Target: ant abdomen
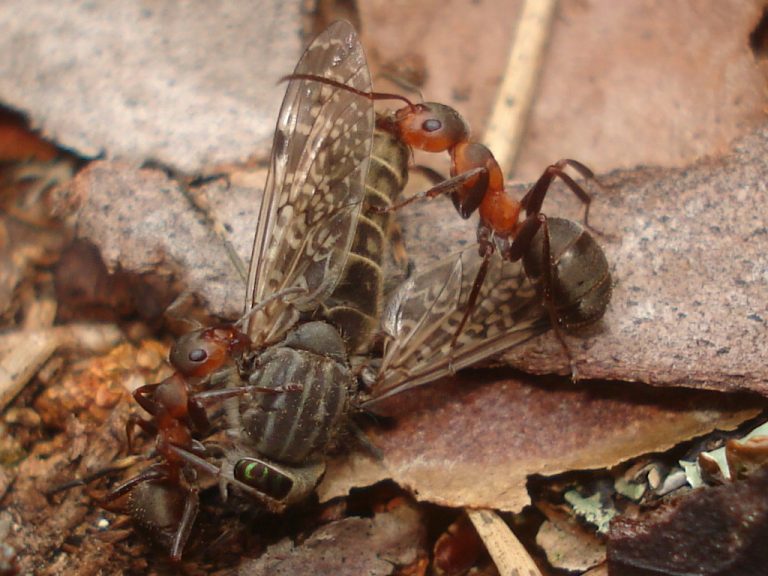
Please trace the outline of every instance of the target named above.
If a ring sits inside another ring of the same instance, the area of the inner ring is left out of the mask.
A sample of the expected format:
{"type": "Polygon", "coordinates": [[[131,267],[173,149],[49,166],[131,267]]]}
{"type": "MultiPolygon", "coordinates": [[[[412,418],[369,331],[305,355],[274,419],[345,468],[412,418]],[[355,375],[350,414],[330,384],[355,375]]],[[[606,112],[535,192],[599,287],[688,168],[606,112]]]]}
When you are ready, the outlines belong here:
{"type": "Polygon", "coordinates": [[[546,219],[547,225],[539,228],[523,258],[526,274],[536,286],[542,297],[545,270],[550,264],[544,261],[546,253],[551,255],[551,291],[550,300],[553,304],[558,324],[569,331],[595,322],[603,316],[610,300],[612,283],[608,262],[603,251],[586,229],[579,224],[567,219],[550,217],[546,219]],[[545,247],[544,242],[547,232],[549,236],[549,251],[545,247]]]}
{"type": "Polygon", "coordinates": [[[174,561],[179,561],[182,546],[174,545],[178,537],[178,529],[185,510],[186,501],[189,496],[177,483],[167,480],[157,480],[138,483],[128,494],[125,512],[156,541],[162,546],[172,550],[171,556],[174,561]]]}

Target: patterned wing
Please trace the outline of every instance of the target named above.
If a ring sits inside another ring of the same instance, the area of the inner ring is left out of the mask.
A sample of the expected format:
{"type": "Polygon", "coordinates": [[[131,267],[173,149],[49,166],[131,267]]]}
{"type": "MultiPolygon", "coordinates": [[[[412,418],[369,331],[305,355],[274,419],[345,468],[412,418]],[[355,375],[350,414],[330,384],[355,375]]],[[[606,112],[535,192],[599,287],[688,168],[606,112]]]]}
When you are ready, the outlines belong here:
{"type": "MultiPolygon", "coordinates": [[[[270,166],[255,237],[248,282],[246,312],[259,303],[269,302],[249,318],[247,331],[257,345],[277,340],[295,323],[300,312],[314,309],[333,291],[345,262],[361,209],[374,125],[373,102],[349,91],[317,81],[290,79],[277,122],[270,166]]],[[[363,91],[371,91],[370,75],[362,48],[353,27],[348,22],[336,22],[317,37],[303,54],[293,73],[322,76],[363,91]]]]}
{"type": "Polygon", "coordinates": [[[425,384],[486,359],[518,345],[546,331],[550,326],[548,317],[534,288],[527,279],[521,263],[505,261],[497,253],[492,256],[486,278],[481,288],[476,306],[452,349],[452,340],[465,311],[466,302],[481,262],[475,246],[411,278],[398,288],[389,301],[382,320],[383,330],[387,339],[381,366],[368,405],[411,388],[425,384]]]}

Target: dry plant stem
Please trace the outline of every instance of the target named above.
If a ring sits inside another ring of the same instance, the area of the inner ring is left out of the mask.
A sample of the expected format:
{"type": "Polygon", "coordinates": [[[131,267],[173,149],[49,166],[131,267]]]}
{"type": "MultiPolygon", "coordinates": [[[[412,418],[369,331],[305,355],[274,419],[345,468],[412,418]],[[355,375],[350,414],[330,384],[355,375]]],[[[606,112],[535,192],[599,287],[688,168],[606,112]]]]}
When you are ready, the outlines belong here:
{"type": "Polygon", "coordinates": [[[44,298],[31,304],[25,315],[22,327],[23,331],[40,330],[51,327],[54,323],[57,309],[57,303],[52,299],[44,298]]]}
{"type": "Polygon", "coordinates": [[[483,142],[494,154],[500,165],[506,167],[509,174],[514,168],[535,91],[544,53],[550,34],[556,4],[556,0],[526,0],[524,4],[507,66],[487,127],[483,142]]]}
{"type": "Polygon", "coordinates": [[[501,576],[523,575],[534,576],[541,576],[541,573],[523,546],[507,525],[494,511],[482,509],[475,510],[467,509],[467,513],[495,564],[501,576]]]}
{"type": "Polygon", "coordinates": [[[14,336],[20,337],[12,343],[0,360],[0,410],[4,409],[23,388],[53,353],[59,345],[58,339],[49,329],[48,331],[22,332],[9,335],[3,338],[2,347],[8,344],[8,340],[14,336]]]}
{"type": "Polygon", "coordinates": [[[116,344],[123,338],[120,331],[115,325],[75,324],[66,326],[37,330],[27,330],[10,333],[0,338],[0,411],[4,409],[24,387],[57,349],[61,347],[74,348],[96,352],[104,352],[116,344]]]}

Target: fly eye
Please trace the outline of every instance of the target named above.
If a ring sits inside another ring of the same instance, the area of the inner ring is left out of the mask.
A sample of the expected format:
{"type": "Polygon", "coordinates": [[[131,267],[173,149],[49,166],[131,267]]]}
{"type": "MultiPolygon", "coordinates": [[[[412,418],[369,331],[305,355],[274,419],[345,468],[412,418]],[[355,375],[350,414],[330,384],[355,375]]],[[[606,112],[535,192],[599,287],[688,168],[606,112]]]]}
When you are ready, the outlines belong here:
{"type": "Polygon", "coordinates": [[[188,356],[189,362],[199,363],[208,359],[208,355],[207,351],[201,348],[197,348],[189,352],[188,356]]]}
{"type": "Polygon", "coordinates": [[[431,118],[424,121],[422,125],[423,130],[428,133],[434,132],[442,128],[442,123],[439,119],[431,118]]]}

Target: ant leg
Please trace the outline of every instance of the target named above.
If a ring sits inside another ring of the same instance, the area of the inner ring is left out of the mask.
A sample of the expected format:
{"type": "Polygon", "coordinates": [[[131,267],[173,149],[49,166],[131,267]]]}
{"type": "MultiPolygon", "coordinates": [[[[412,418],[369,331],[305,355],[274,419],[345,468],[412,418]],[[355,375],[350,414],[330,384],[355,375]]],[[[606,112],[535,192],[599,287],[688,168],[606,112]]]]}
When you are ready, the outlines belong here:
{"type": "Polygon", "coordinates": [[[383,460],[383,453],[371,440],[364,431],[354,422],[350,421],[348,427],[355,439],[366,452],[375,459],[380,462],[383,460]]]}
{"type": "Polygon", "coordinates": [[[194,394],[193,398],[197,401],[201,401],[205,402],[212,401],[219,401],[241,396],[251,393],[278,394],[289,392],[299,392],[304,390],[303,384],[299,383],[290,383],[283,386],[270,388],[259,386],[241,386],[223,389],[208,390],[194,394]]]}
{"type": "Polygon", "coordinates": [[[207,461],[193,452],[172,444],[168,446],[169,451],[185,462],[198,470],[217,478],[221,477],[221,469],[207,461]]]}
{"type": "Polygon", "coordinates": [[[491,257],[495,251],[495,247],[489,236],[489,230],[481,224],[478,230],[478,239],[480,246],[480,255],[482,258],[482,262],[473,282],[472,288],[468,297],[464,314],[453,336],[451,343],[451,351],[455,348],[459,337],[465,326],[469,318],[474,311],[477,304],[478,297],[486,276],[491,257]]]}
{"type": "Polygon", "coordinates": [[[534,237],[541,227],[546,221],[546,216],[540,212],[529,216],[523,221],[516,235],[513,240],[504,250],[502,255],[504,259],[514,262],[522,259],[528,250],[534,237]]]}
{"type": "MultiPolygon", "coordinates": [[[[408,268],[410,263],[408,256],[407,249],[400,224],[395,218],[389,218],[387,226],[386,235],[389,239],[390,249],[394,260],[399,270],[405,271],[405,279],[410,275],[408,268]]],[[[420,173],[434,186],[446,180],[445,176],[432,168],[422,165],[414,165],[408,170],[412,173],[420,173]]],[[[382,213],[382,207],[368,205],[367,209],[374,213],[382,213]]]]}
{"type": "Polygon", "coordinates": [[[108,509],[108,504],[113,501],[130,492],[136,485],[153,480],[162,480],[168,478],[168,471],[165,464],[159,463],[145,468],[142,472],[120,484],[111,490],[104,498],[99,501],[99,505],[108,509]]]}
{"type": "Polygon", "coordinates": [[[170,550],[170,557],[173,562],[178,562],[181,558],[183,550],[187,542],[195,521],[199,508],[199,496],[197,486],[188,488],[183,511],[178,527],[173,538],[170,550]]]}
{"type": "Polygon", "coordinates": [[[65,491],[78,486],[84,486],[107,475],[124,470],[147,458],[143,455],[131,455],[114,462],[109,466],[101,469],[81,478],[72,480],[56,486],[44,492],[46,497],[52,496],[60,492],[65,491]]]}
{"type": "MultiPolygon", "coordinates": [[[[476,167],[461,173],[454,177],[443,181],[429,189],[415,194],[401,202],[387,207],[370,207],[374,212],[385,213],[398,210],[418,200],[421,200],[426,198],[431,199],[441,195],[458,193],[463,190],[468,183],[472,182],[472,188],[486,189],[483,185],[478,186],[473,180],[488,178],[488,170],[484,167],[476,167]]],[[[465,215],[463,211],[461,214],[463,218],[468,218],[470,214],[465,215]]]]}
{"type": "Polygon", "coordinates": [[[424,165],[418,164],[410,167],[409,171],[413,173],[419,173],[423,175],[427,180],[429,180],[432,186],[436,186],[448,179],[445,176],[436,170],[424,165]]]}
{"type": "Polygon", "coordinates": [[[547,219],[544,214],[539,214],[538,218],[541,222],[544,234],[543,241],[543,250],[546,264],[544,268],[543,284],[544,284],[543,294],[545,306],[547,309],[554,332],[564,351],[568,359],[571,373],[571,380],[575,383],[578,379],[578,373],[574,357],[565,339],[557,312],[553,293],[554,289],[555,275],[555,264],[553,261],[551,249],[551,241],[547,219]]]}
{"type": "Polygon", "coordinates": [[[210,422],[206,411],[202,403],[196,396],[191,396],[188,401],[188,417],[194,431],[205,436],[210,428],[210,422]]]}
{"type": "Polygon", "coordinates": [[[526,194],[521,201],[521,205],[526,211],[527,216],[539,213],[548,190],[555,177],[559,177],[585,206],[583,220],[585,227],[596,232],[588,223],[589,210],[592,198],[577,182],[564,171],[565,167],[569,166],[578,172],[585,178],[602,187],[592,171],[580,162],[570,159],[562,159],[547,167],[534,185],[526,194]]]}
{"type": "Polygon", "coordinates": [[[191,445],[187,448],[183,447],[181,448],[187,449],[191,452],[199,456],[205,456],[208,452],[205,444],[200,441],[195,439],[191,439],[191,445]]]}
{"type": "Polygon", "coordinates": [[[155,423],[151,421],[145,420],[140,417],[135,415],[130,415],[126,424],[126,444],[128,453],[133,452],[133,432],[136,427],[140,427],[143,431],[151,436],[158,434],[158,429],[155,423]]]}
{"type": "Polygon", "coordinates": [[[158,404],[149,398],[154,393],[161,383],[155,383],[142,386],[136,389],[132,394],[134,399],[145,411],[154,416],[157,412],[158,404]]]}
{"type": "Polygon", "coordinates": [[[283,300],[285,301],[286,296],[297,294],[306,294],[308,289],[298,286],[294,286],[283,289],[268,297],[251,307],[234,325],[235,327],[242,326],[257,312],[265,308],[274,301],[283,300]]]}
{"type": "Polygon", "coordinates": [[[409,263],[408,254],[401,226],[393,217],[388,222],[386,233],[389,240],[392,256],[399,270],[406,271],[409,263]]]}
{"type": "Polygon", "coordinates": [[[245,395],[250,393],[281,394],[279,393],[302,391],[304,386],[299,383],[272,388],[268,388],[256,386],[241,386],[222,389],[215,389],[198,392],[190,397],[188,403],[188,415],[194,432],[205,435],[210,427],[210,421],[204,403],[208,402],[221,401],[245,395]]]}

